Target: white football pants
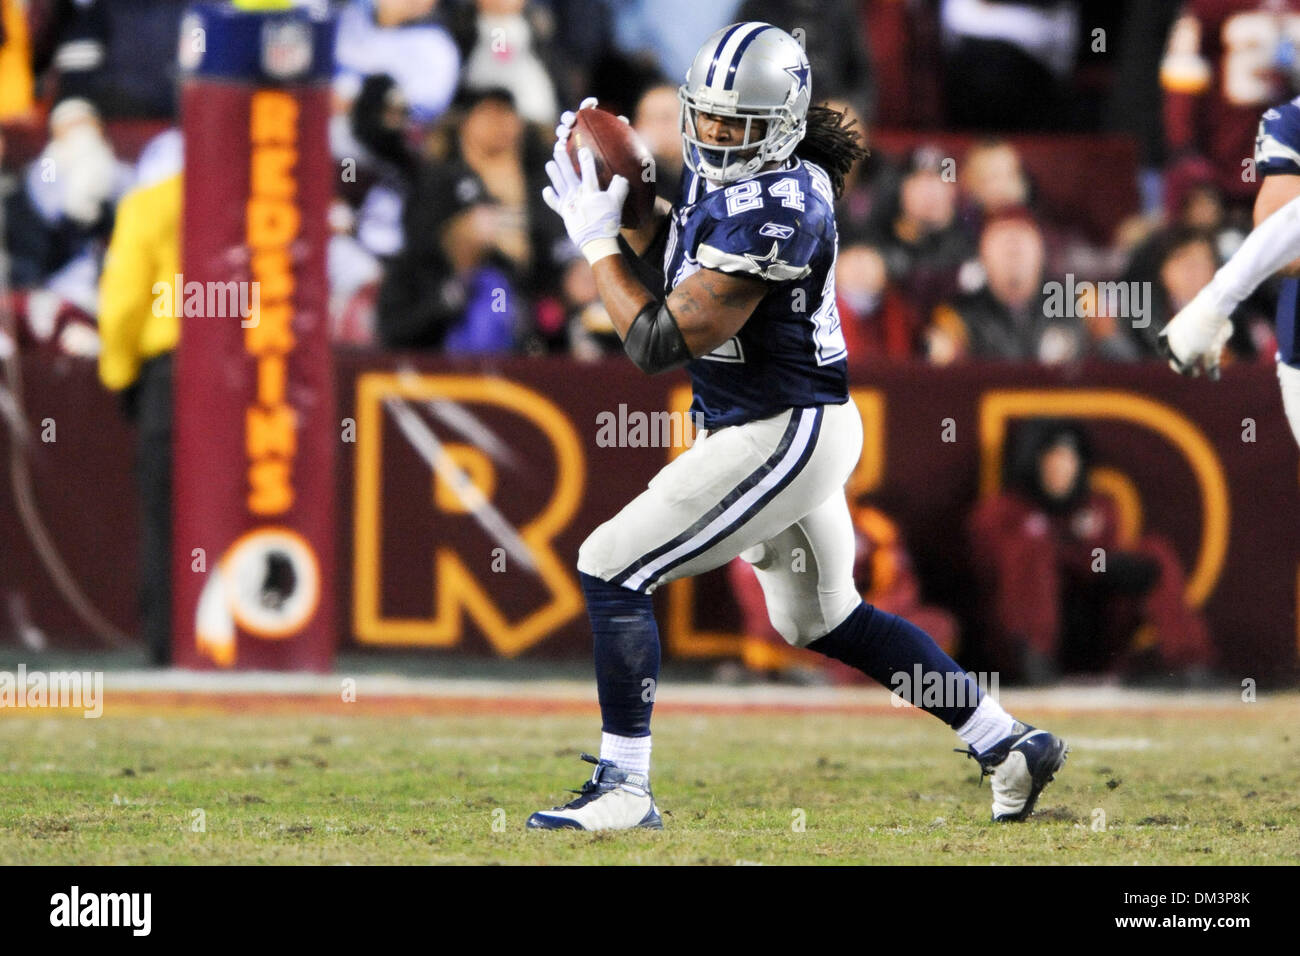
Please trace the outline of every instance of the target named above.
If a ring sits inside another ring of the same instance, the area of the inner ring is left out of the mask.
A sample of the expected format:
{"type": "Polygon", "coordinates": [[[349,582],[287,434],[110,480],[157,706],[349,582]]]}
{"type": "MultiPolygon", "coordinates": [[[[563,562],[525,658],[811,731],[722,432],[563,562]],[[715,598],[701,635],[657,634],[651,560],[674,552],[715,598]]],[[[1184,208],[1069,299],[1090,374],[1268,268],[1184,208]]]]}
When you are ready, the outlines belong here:
{"type": "Polygon", "coordinates": [[[653,477],[646,490],[588,537],[579,550],[578,570],[647,594],[663,583],[721,567],[739,555],[755,566],[773,626],[790,643],[800,647],[830,632],[850,614],[861,600],[853,584],[855,539],[843,487],[861,457],[862,425],[856,405],[849,403],[788,410],[770,418],[707,432],[653,477]]]}

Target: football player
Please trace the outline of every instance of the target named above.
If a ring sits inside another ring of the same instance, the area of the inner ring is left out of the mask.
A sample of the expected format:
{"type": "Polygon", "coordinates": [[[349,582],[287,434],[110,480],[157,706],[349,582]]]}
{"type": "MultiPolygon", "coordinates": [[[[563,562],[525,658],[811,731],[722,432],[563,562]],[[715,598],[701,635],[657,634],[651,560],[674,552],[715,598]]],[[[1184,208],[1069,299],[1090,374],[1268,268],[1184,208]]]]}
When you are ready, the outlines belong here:
{"type": "Polygon", "coordinates": [[[1254,205],[1255,229],[1203,290],[1162,329],[1160,340],[1174,370],[1195,376],[1203,371],[1217,379],[1220,355],[1233,329],[1229,316],[1264,281],[1279,271],[1285,272],[1276,318],[1277,366],[1285,412],[1296,440],[1300,444],[1300,342],[1297,338],[1300,309],[1300,256],[1300,97],[1282,106],[1264,112],[1255,144],[1255,166],[1262,181],[1254,205]]]}
{"type": "Polygon", "coordinates": [[[745,21],[715,32],[699,50],[679,92],[685,171],[678,205],[659,204],[654,224],[621,234],[631,254],[620,247],[620,218],[629,183],[618,175],[601,191],[590,150],[579,149],[580,176],[565,153],[573,114],[564,115],[544,197],[592,266],[597,288],[630,357],[647,374],[687,367],[694,391],[693,413],[703,426],[696,442],[651,479],[646,490],[589,536],[579,549],[578,566],[592,631],[603,736],[594,772],[571,803],[531,815],[528,828],[594,830],[662,827],[650,784],[650,720],[659,673],[660,643],[650,595],[665,582],[715,569],[740,556],[755,566],[773,625],[786,640],[854,666],[889,687],[893,675],[923,672],[957,690],[923,700],[920,686],[908,699],[953,727],[993,783],[993,819],[1023,820],[1066,756],[1063,740],[1015,720],[923,632],[911,624],[862,601],[853,583],[854,534],[844,488],[863,448],[861,419],[847,392],[846,351],[837,316],[834,281],[837,237],[833,206],[845,175],[864,152],[840,113],[811,105],[811,67],[798,41],[767,23],[745,21]],[[638,277],[637,257],[663,266],[652,289],[638,277]]]}

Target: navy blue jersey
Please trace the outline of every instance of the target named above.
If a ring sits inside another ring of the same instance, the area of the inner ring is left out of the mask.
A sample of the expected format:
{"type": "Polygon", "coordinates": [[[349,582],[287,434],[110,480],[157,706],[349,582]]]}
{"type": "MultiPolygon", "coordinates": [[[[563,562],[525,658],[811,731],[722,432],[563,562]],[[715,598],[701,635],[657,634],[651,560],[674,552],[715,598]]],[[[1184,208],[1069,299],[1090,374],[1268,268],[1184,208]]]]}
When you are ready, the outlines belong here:
{"type": "MultiPolygon", "coordinates": [[[[1261,118],[1255,146],[1255,164],[1259,176],[1283,174],[1300,176],[1300,96],[1286,104],[1266,111],[1261,118]]],[[[1297,327],[1300,322],[1300,280],[1288,278],[1283,280],[1280,291],[1276,324],[1276,336],[1278,344],[1278,360],[1300,369],[1300,344],[1297,340],[1297,327]]]]}
{"type": "Polygon", "coordinates": [[[673,210],[664,258],[665,294],[701,268],[755,276],[771,286],[741,330],[720,347],[688,364],[694,395],[692,411],[710,429],[768,417],[790,408],[847,402],[846,349],[835,300],[834,274],[837,244],[832,185],[824,169],[795,158],[786,167],[713,189],[688,169],[683,178],[681,203],[673,210]]]}

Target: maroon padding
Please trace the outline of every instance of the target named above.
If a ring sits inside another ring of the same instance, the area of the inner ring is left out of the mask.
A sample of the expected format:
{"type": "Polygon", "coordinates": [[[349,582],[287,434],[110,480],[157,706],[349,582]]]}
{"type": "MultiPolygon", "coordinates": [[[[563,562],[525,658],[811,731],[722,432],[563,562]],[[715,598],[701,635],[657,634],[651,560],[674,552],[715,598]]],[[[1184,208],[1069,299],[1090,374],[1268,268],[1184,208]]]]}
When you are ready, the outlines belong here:
{"type": "MultiPolygon", "coordinates": [[[[1300,545],[1293,520],[1298,456],[1281,408],[1275,372],[1267,366],[1228,367],[1220,383],[1181,379],[1156,363],[1138,366],[1094,365],[1068,371],[990,364],[941,370],[919,365],[858,365],[851,376],[856,387],[881,390],[885,404],[885,457],[882,481],[870,499],[894,518],[907,536],[927,599],[958,612],[967,634],[974,603],[963,541],[964,523],[977,491],[980,454],[977,427],[979,403],[991,390],[1010,388],[1109,388],[1140,394],[1175,409],[1211,441],[1228,483],[1231,508],[1228,552],[1219,581],[1204,610],[1225,671],[1265,680],[1285,675],[1297,656],[1296,581],[1300,545]],[[955,442],[942,441],[945,418],[955,420],[955,442]],[[1254,442],[1243,441],[1243,419],[1254,419],[1254,442]]],[[[136,508],[131,477],[132,440],[112,398],[97,385],[92,363],[31,357],[23,365],[29,419],[38,436],[42,418],[57,420],[57,443],[36,444],[32,464],[40,507],[70,567],[94,600],[119,626],[130,629],[135,611],[136,508]]],[[[626,402],[632,411],[664,409],[669,391],[686,383],[680,374],[646,377],[621,359],[597,366],[558,359],[451,360],[339,349],[336,355],[338,418],[356,417],[356,383],[362,373],[409,366],[422,373],[498,376],[522,385],[559,406],[581,442],[587,472],[580,509],[555,541],[556,553],[570,569],[584,537],[639,492],[667,457],[663,448],[604,448],[596,446],[596,415],[626,402]]],[[[388,419],[383,419],[383,602],[390,616],[428,614],[433,605],[431,555],[439,545],[457,549],[511,621],[535,610],[541,592],[522,571],[488,571],[492,544],[470,518],[435,511],[430,470],[388,419]]],[[[1202,528],[1201,502],[1191,468],[1164,439],[1135,424],[1097,419],[1088,423],[1101,463],[1127,473],[1142,497],[1144,530],[1168,537],[1186,568],[1194,564],[1202,528]]],[[[520,417],[484,405],[464,404],[510,448],[515,464],[497,466],[493,502],[515,526],[528,520],[554,488],[555,463],[541,430],[520,417]]],[[[16,517],[8,480],[0,481],[0,591],[23,593],[30,613],[58,647],[93,647],[38,562],[16,517]]],[[[355,443],[338,441],[338,623],[344,641],[351,631],[355,443]]],[[[723,572],[699,580],[694,616],[698,627],[734,631],[740,624],[723,572]]],[[[581,614],[525,653],[531,657],[589,659],[591,638],[581,614]]],[[[478,626],[468,622],[458,648],[441,653],[492,654],[478,626]]],[[[437,437],[451,444],[465,439],[429,418],[437,437]]],[[[0,458],[8,460],[9,433],[0,428],[0,458]]]]}
{"type": "Polygon", "coordinates": [[[256,328],[243,328],[240,316],[183,316],[175,364],[173,613],[175,661],[184,666],[213,666],[195,647],[196,607],[213,570],[242,535],[272,526],[287,528],[308,541],[319,565],[322,595],[318,608],[289,636],[256,639],[240,628],[236,666],[242,669],[330,669],[334,644],[334,456],[340,428],[334,414],[326,270],[327,216],[332,184],[327,135],[329,92],[324,86],[290,87],[274,93],[239,84],[195,79],[187,82],[181,94],[187,150],[184,188],[181,257],[185,283],[259,282],[261,311],[256,328]],[[258,179],[252,176],[253,155],[260,149],[291,150],[292,162],[263,168],[261,202],[291,204],[299,221],[291,239],[258,258],[250,225],[258,179]],[[260,460],[288,461],[292,501],[273,510],[252,503],[253,454],[260,460]],[[296,420],[294,451],[249,449],[249,416],[286,408],[296,420]],[[297,125],[275,123],[277,139],[261,146],[250,141],[254,96],[291,95],[297,106],[297,125]],[[261,384],[278,376],[263,376],[257,349],[283,354],[285,389],[269,405],[261,384]],[[287,302],[293,339],[286,354],[282,335],[267,345],[266,330],[280,327],[270,316],[287,302]],[[191,553],[201,547],[207,555],[207,575],[193,572],[191,553]],[[285,262],[291,283],[276,281],[285,262]]]}

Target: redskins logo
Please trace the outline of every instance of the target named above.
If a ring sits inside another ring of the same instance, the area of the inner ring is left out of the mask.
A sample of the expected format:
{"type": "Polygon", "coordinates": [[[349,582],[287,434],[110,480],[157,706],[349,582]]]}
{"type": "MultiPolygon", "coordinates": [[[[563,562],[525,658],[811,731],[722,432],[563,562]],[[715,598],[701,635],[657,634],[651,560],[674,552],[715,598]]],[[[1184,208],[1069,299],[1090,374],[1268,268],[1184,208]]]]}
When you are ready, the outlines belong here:
{"type": "Polygon", "coordinates": [[[313,615],[319,603],[321,586],[319,566],[313,549],[301,535],[284,527],[260,528],[241,537],[227,550],[202,590],[196,613],[196,640],[199,651],[223,668],[235,664],[238,630],[266,640],[282,640],[299,632],[313,615]]]}

